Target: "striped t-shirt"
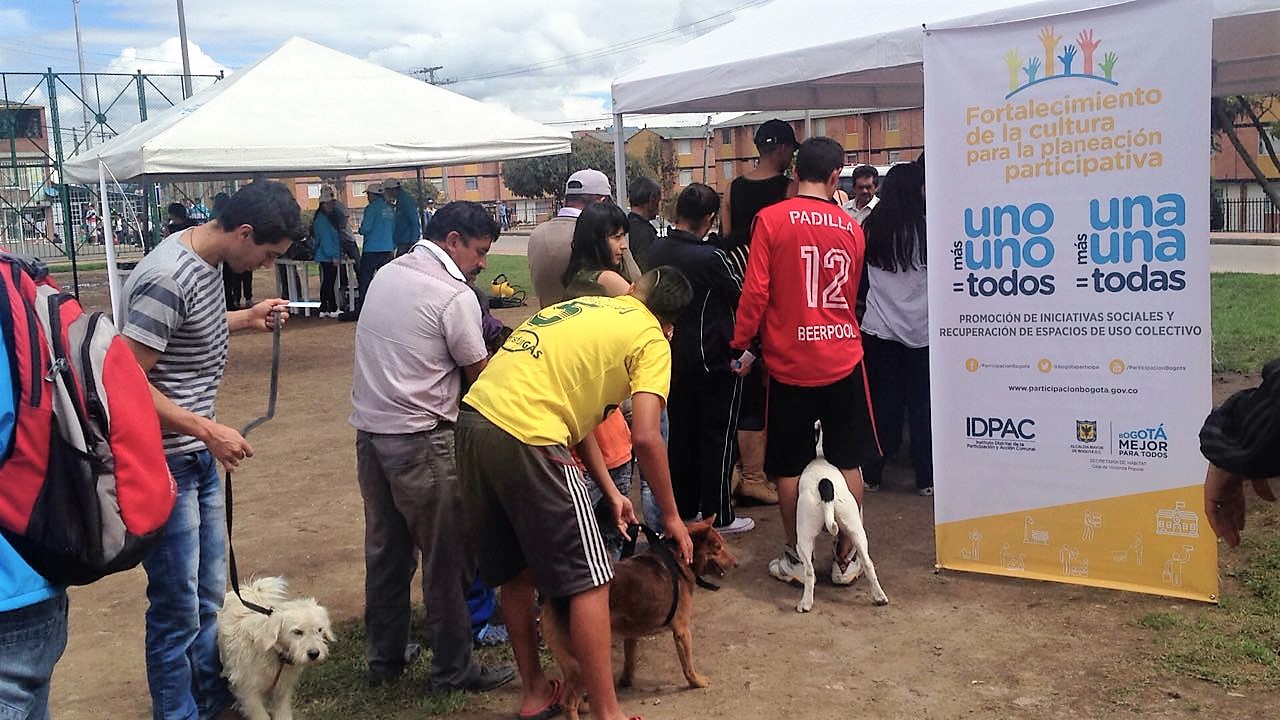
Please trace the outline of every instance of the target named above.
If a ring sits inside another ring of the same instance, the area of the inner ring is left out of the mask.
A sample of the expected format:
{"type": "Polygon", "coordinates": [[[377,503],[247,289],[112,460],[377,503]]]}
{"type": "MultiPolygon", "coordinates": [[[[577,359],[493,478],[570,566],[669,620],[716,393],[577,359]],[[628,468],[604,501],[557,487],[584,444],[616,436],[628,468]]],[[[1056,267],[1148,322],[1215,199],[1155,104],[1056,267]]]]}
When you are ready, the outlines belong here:
{"type": "MultiPolygon", "coordinates": [[[[172,234],[140,261],[130,275],[123,292],[127,302],[121,334],[161,353],[148,375],[150,383],[177,405],[203,417],[214,418],[214,402],[227,360],[229,331],[221,268],[208,263],[182,241],[186,231],[172,234]]],[[[204,450],[204,444],[194,437],[165,431],[163,439],[166,454],[172,455],[204,450]]]]}

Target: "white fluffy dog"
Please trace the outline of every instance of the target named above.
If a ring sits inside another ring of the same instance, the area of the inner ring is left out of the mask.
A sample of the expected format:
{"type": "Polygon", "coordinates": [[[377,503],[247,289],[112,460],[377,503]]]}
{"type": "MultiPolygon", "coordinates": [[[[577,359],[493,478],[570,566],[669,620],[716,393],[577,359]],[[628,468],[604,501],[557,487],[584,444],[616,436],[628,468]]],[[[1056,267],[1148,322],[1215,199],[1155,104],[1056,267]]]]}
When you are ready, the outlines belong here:
{"type": "Polygon", "coordinates": [[[232,591],[226,594],[223,608],[219,613],[219,645],[223,671],[240,710],[249,720],[292,720],[292,693],[303,666],[324,661],[328,655],[327,642],[334,640],[327,611],[312,598],[288,599],[286,581],[278,576],[255,579],[241,590],[245,600],[273,610],[270,616],[248,609],[232,591]]]}
{"type": "Polygon", "coordinates": [[[816,575],[813,563],[813,553],[817,537],[824,529],[836,538],[841,529],[852,537],[856,553],[853,563],[861,563],[871,586],[872,597],[876,605],[886,605],[888,599],[878,581],[875,568],[868,551],[868,540],[862,521],[861,512],[840,471],[823,457],[821,431],[817,428],[817,457],[806,466],[800,477],[796,517],[797,551],[804,569],[804,590],[796,611],[809,612],[812,608],[816,575]]]}

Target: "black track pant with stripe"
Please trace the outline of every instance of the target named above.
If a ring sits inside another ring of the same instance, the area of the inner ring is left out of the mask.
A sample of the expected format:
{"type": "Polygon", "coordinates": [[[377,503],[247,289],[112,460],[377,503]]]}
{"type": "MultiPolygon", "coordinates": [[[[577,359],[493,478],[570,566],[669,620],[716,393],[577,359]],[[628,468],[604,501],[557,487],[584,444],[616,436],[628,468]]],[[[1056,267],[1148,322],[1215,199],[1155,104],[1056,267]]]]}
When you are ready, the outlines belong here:
{"type": "Polygon", "coordinates": [[[668,450],[672,481],[678,508],[682,518],[689,519],[701,513],[702,517],[716,516],[716,526],[721,527],[735,521],[731,500],[731,480],[734,461],[734,442],[742,393],[742,379],[731,373],[707,373],[697,369],[688,371],[679,368],[673,375],[668,402],[670,437],[668,450]]]}

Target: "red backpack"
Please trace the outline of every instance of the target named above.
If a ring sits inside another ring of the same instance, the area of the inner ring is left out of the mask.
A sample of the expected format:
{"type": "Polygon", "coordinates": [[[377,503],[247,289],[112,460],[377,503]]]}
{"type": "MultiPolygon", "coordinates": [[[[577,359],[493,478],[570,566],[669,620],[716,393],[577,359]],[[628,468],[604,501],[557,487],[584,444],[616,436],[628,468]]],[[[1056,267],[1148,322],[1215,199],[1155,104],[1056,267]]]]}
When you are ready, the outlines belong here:
{"type": "Polygon", "coordinates": [[[85,314],[76,297],[57,288],[43,263],[0,253],[0,323],[13,383],[14,422],[6,453],[0,460],[0,532],[33,569],[56,585],[80,585],[138,565],[157,540],[174,506],[177,489],[165,462],[159,422],[146,377],[131,351],[103,313],[85,314]]]}

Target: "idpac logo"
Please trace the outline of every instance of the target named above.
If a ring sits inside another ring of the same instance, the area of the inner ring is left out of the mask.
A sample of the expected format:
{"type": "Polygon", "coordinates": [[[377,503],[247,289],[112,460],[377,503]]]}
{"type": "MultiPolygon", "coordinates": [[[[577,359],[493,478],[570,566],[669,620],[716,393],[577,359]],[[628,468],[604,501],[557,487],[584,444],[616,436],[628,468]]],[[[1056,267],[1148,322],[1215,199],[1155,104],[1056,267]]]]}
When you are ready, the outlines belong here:
{"type": "Polygon", "coordinates": [[[969,438],[1010,440],[1015,441],[1030,441],[1036,438],[1034,419],[1024,418],[1019,419],[995,417],[984,417],[968,416],[966,420],[966,434],[969,438]]]}
{"type": "Polygon", "coordinates": [[[1089,79],[1106,83],[1115,86],[1119,84],[1112,78],[1119,56],[1114,52],[1106,52],[1099,57],[1096,52],[1103,40],[1094,38],[1092,29],[1081,30],[1077,36],[1074,43],[1059,47],[1063,37],[1055,34],[1054,26],[1048,25],[1041,29],[1038,39],[1043,56],[1033,53],[1025,59],[1018,48],[1009,48],[1004,57],[1009,75],[1009,90],[1006,99],[1031,86],[1048,81],[1068,78],[1089,79]]]}
{"type": "Polygon", "coordinates": [[[1097,442],[1097,420],[1076,420],[1076,441],[1084,443],[1093,443],[1097,442]]]}
{"type": "Polygon", "coordinates": [[[1119,433],[1116,451],[1123,456],[1157,458],[1168,458],[1169,438],[1162,422],[1156,426],[1129,430],[1119,433]]]}

